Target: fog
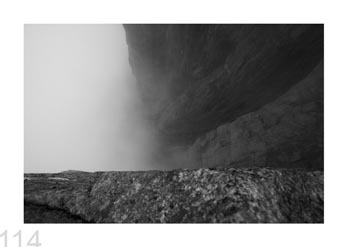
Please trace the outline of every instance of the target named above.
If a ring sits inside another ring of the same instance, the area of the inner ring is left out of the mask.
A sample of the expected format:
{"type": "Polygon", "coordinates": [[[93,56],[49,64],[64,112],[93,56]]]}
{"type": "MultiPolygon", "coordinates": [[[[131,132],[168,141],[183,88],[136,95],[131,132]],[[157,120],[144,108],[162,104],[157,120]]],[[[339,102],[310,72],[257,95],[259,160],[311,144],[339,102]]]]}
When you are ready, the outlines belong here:
{"type": "Polygon", "coordinates": [[[25,172],[58,172],[66,170],[100,171],[113,170],[139,170],[152,169],[148,159],[152,152],[153,142],[151,132],[142,116],[141,104],[136,85],[135,79],[132,75],[128,60],[128,49],[122,25],[25,25],[24,32],[25,43],[24,68],[25,137],[24,144],[25,159],[24,164],[25,172]]]}

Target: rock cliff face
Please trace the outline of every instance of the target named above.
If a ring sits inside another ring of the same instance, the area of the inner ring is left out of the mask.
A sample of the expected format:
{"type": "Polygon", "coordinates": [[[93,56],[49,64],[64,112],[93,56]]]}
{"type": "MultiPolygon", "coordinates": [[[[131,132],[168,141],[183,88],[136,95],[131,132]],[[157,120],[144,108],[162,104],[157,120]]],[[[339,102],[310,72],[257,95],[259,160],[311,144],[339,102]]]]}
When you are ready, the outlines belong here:
{"type": "Polygon", "coordinates": [[[291,167],[303,167],[313,169],[323,168],[323,66],[321,62],[308,76],[292,87],[289,91],[272,102],[267,104],[257,111],[246,114],[238,118],[233,122],[223,125],[199,138],[191,147],[188,152],[191,161],[198,166],[210,167],[221,166],[237,166],[241,167],[250,166],[291,167]]]}
{"type": "Polygon", "coordinates": [[[323,222],[323,172],[319,171],[314,172],[295,169],[268,169],[264,168],[244,169],[224,168],[226,169],[206,169],[163,171],[129,172],[66,173],[56,174],[26,174],[24,191],[25,209],[25,222],[31,223],[40,222],[61,222],[82,223],[87,222],[110,223],[168,223],[233,222],[256,223],[261,222],[268,223],[305,222],[323,222]]]}
{"type": "Polygon", "coordinates": [[[164,156],[170,156],[173,149],[180,149],[182,163],[189,167],[238,166],[265,166],[323,168],[323,25],[125,25],[131,66],[140,86],[148,116],[156,127],[156,132],[164,149],[164,156]]]}

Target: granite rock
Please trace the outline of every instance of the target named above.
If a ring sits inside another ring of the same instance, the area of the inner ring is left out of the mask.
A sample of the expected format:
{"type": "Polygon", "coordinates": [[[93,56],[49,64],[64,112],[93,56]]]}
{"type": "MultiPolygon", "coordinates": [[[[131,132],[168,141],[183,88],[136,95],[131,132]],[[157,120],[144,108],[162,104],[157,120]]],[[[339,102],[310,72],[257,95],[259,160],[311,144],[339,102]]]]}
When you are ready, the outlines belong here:
{"type": "Polygon", "coordinates": [[[226,168],[181,170],[165,171],[73,173],[69,174],[26,174],[24,190],[24,199],[26,204],[42,206],[56,210],[62,210],[84,222],[109,223],[241,223],[275,223],[300,222],[319,223],[323,222],[323,172],[300,169],[281,169],[259,168],[240,169],[226,168]],[[54,177],[66,179],[49,179],[54,177]]]}

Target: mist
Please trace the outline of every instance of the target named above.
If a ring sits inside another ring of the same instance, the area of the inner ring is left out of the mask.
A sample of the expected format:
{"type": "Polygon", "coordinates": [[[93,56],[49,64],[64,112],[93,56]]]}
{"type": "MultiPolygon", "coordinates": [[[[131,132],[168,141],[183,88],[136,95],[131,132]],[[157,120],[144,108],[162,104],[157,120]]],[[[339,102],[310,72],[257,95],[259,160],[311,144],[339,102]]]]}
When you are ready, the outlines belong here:
{"type": "Polygon", "coordinates": [[[143,170],[152,169],[150,155],[154,146],[151,131],[143,117],[142,106],[135,79],[132,74],[128,60],[128,47],[126,41],[124,28],[120,25],[25,25],[24,32],[24,70],[24,102],[25,112],[24,169],[25,173],[44,172],[58,172],[66,170],[100,171],[117,170],[143,170]]]}

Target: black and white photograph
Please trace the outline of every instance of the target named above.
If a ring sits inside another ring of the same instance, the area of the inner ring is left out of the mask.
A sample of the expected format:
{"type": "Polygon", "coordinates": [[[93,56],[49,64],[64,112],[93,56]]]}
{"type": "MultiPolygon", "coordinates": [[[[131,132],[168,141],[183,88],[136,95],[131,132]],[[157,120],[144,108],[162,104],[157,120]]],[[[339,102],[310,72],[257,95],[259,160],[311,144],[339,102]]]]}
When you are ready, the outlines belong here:
{"type": "Polygon", "coordinates": [[[350,85],[349,60],[350,54],[349,9],[346,1],[218,0],[214,1],[114,0],[14,0],[0,2],[0,202],[0,247],[125,247],[211,247],[215,246],[226,247],[295,247],[350,246],[348,234],[349,215],[350,161],[349,149],[350,131],[350,85]]]}
{"type": "Polygon", "coordinates": [[[125,24],[77,25],[27,24],[24,30],[24,223],[324,223],[324,135],[324,24],[125,24]]]}

